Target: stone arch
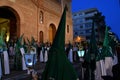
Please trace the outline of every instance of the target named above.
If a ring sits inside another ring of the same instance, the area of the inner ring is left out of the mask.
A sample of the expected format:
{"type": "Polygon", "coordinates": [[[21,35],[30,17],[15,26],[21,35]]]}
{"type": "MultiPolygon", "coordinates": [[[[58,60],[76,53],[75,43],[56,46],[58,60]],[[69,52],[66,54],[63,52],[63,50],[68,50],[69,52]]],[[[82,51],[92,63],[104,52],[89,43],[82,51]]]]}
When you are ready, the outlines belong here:
{"type": "Polygon", "coordinates": [[[56,28],[54,24],[52,22],[49,26],[49,42],[52,43],[56,33],[56,28]]]}
{"type": "Polygon", "coordinates": [[[12,7],[6,6],[0,6],[0,17],[3,18],[11,20],[10,21],[9,25],[10,39],[16,40],[18,36],[19,38],[20,35],[20,17],[16,11],[16,9],[15,11],[12,7]]]}

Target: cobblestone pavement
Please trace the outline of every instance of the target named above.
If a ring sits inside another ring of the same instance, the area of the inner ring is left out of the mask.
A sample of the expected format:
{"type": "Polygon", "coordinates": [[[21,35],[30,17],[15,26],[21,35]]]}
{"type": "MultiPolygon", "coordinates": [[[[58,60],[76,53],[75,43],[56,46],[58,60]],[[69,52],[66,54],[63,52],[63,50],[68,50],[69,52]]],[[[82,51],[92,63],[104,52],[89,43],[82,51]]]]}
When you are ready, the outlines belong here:
{"type": "MultiPolygon", "coordinates": [[[[11,74],[7,75],[3,75],[2,80],[31,80],[31,76],[27,74],[27,73],[26,69],[25,71],[11,71],[11,74]]],[[[45,67],[45,63],[41,63],[37,62],[35,66],[35,71],[37,71],[39,76],[39,78],[41,78],[41,74],[43,71],[45,67]]],[[[79,76],[80,76],[80,64],[78,63],[74,63],[73,65],[75,68],[79,76]]]]}

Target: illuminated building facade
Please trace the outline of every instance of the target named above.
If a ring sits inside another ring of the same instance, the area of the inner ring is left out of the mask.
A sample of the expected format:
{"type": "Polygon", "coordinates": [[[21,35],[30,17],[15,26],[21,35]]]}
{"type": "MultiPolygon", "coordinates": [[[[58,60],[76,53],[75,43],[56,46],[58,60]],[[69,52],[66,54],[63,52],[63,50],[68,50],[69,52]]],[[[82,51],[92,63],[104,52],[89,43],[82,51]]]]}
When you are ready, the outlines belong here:
{"type": "Polygon", "coordinates": [[[73,33],[72,22],[71,5],[71,0],[0,0],[0,18],[10,19],[9,29],[10,35],[10,39],[15,39],[23,34],[24,34],[24,38],[27,39],[25,38],[31,39],[31,37],[33,37],[39,42],[51,42],[51,44],[53,40],[61,17],[62,13],[63,10],[65,5],[67,6],[67,10],[66,27],[66,43],[74,41],[73,40],[73,33]]]}

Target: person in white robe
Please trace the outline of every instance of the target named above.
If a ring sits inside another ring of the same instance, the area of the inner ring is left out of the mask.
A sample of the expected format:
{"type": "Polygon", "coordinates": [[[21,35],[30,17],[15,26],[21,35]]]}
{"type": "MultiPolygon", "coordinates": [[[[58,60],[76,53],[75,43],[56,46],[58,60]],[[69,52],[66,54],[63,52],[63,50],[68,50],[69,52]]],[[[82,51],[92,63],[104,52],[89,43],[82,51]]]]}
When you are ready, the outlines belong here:
{"type": "Polygon", "coordinates": [[[40,62],[43,62],[44,61],[43,56],[43,46],[42,49],[40,52],[40,62]]]}
{"type": "Polygon", "coordinates": [[[73,63],[73,52],[72,48],[70,48],[68,56],[69,61],[72,63],[73,63]]]}
{"type": "MultiPolygon", "coordinates": [[[[4,68],[5,71],[2,72],[5,72],[5,74],[9,74],[10,73],[9,64],[8,56],[6,43],[5,42],[5,37],[6,35],[9,22],[10,21],[6,19],[2,19],[4,23],[2,25],[3,25],[5,26],[1,26],[0,33],[0,49],[2,49],[1,53],[0,54],[3,54],[3,57],[6,59],[3,60],[4,64],[2,66],[1,61],[0,59],[0,67],[3,66],[4,66],[5,70],[4,68]],[[4,22],[4,21],[5,21],[6,22],[4,22]]],[[[0,74],[1,76],[1,73],[3,69],[1,67],[0,69],[1,69],[0,74]]],[[[1,60],[1,56],[0,58],[1,60]]],[[[6,40],[7,42],[7,39],[6,40]]]]}
{"type": "Polygon", "coordinates": [[[10,72],[9,61],[8,52],[7,51],[3,51],[4,59],[4,71],[5,69],[4,74],[10,74],[10,72]]]}
{"type": "Polygon", "coordinates": [[[3,43],[3,52],[2,53],[3,57],[3,61],[2,65],[3,63],[2,67],[4,67],[2,70],[4,74],[10,74],[9,59],[7,49],[7,47],[5,43],[3,43]]]}
{"type": "Polygon", "coordinates": [[[44,62],[47,62],[48,58],[48,54],[47,45],[45,45],[44,50],[45,48],[44,58],[44,62]]]}
{"type": "Polygon", "coordinates": [[[104,60],[100,60],[96,62],[96,67],[95,76],[95,80],[103,80],[102,76],[106,76],[107,74],[106,75],[106,70],[104,60]]]}

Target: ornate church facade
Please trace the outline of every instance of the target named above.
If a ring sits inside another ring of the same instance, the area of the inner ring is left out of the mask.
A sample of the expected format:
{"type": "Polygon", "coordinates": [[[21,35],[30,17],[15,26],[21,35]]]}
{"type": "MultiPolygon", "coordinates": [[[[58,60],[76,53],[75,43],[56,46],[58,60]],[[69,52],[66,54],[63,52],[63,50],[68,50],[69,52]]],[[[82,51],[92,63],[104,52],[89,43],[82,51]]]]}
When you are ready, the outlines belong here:
{"type": "MultiPolygon", "coordinates": [[[[65,39],[66,43],[74,41],[73,40],[73,29],[72,22],[71,5],[71,0],[0,0],[0,18],[4,18],[10,20],[9,27],[10,39],[15,39],[23,34],[25,39],[31,39],[31,37],[34,37],[36,41],[41,42],[51,42],[51,44],[53,40],[57,29],[59,24],[60,19],[65,5],[66,7],[67,5],[67,11],[66,26],[66,30],[65,39]]],[[[0,24],[2,24],[1,22],[0,24]]]]}

